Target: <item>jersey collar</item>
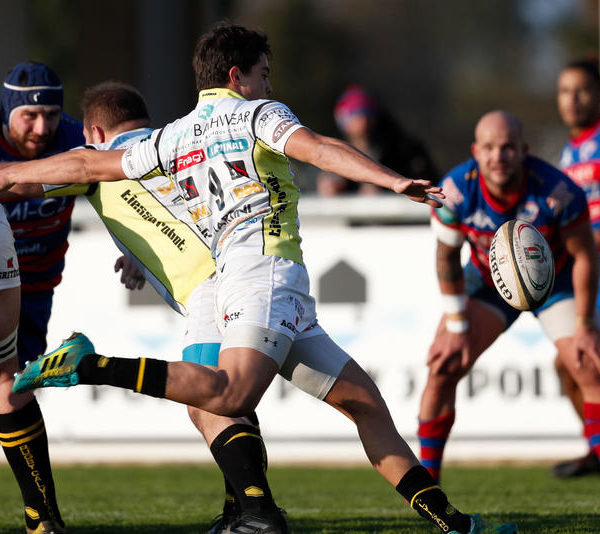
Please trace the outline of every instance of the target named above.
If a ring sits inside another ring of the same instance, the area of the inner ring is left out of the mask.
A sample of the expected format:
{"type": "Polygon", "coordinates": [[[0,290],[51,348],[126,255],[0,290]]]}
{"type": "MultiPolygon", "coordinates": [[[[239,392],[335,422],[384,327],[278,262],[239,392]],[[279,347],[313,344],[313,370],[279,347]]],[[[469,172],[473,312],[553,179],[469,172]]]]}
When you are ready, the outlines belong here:
{"type": "Polygon", "coordinates": [[[592,126],[584,130],[577,136],[570,139],[571,144],[577,146],[581,144],[590,138],[595,135],[600,128],[600,117],[592,126]]]}
{"type": "Polygon", "coordinates": [[[481,191],[486,202],[491,206],[494,211],[501,213],[507,212],[513,208],[525,193],[527,185],[527,170],[524,164],[522,169],[523,175],[521,185],[519,191],[513,193],[507,194],[505,199],[501,201],[492,196],[487,187],[481,171],[479,171],[479,180],[481,191]]]}
{"type": "Polygon", "coordinates": [[[245,100],[243,96],[234,91],[230,89],[222,88],[213,88],[204,90],[199,93],[199,101],[209,99],[230,97],[245,100]]]}

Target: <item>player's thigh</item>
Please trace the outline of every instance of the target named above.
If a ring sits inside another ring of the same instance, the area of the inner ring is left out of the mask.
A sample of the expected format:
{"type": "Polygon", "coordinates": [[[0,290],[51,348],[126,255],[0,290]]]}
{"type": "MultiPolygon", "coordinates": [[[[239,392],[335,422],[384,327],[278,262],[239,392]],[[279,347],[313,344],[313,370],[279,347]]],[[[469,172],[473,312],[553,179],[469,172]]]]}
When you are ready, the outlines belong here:
{"type": "Polygon", "coordinates": [[[224,348],[219,355],[219,361],[218,372],[225,373],[226,378],[221,396],[229,409],[227,413],[236,416],[250,414],[256,407],[262,396],[279,370],[279,366],[276,360],[269,355],[246,345],[236,347],[224,348]]]}
{"type": "MultiPolygon", "coordinates": [[[[589,398],[590,392],[600,400],[600,374],[590,358],[584,355],[580,366],[577,360],[574,340],[576,311],[574,298],[561,300],[537,315],[545,331],[557,348],[558,367],[564,367],[578,386],[586,390],[586,398],[589,398]]],[[[599,319],[597,315],[595,319],[598,327],[599,319]]]]}
{"type": "Polygon", "coordinates": [[[4,339],[18,328],[20,310],[20,299],[21,291],[20,287],[13,287],[15,288],[0,289],[0,340],[4,339]]]}
{"type": "Polygon", "coordinates": [[[503,314],[501,310],[492,304],[482,300],[470,298],[468,312],[473,352],[478,357],[488,348],[492,345],[497,338],[508,328],[508,324],[512,324],[514,319],[509,319],[503,314]]]}

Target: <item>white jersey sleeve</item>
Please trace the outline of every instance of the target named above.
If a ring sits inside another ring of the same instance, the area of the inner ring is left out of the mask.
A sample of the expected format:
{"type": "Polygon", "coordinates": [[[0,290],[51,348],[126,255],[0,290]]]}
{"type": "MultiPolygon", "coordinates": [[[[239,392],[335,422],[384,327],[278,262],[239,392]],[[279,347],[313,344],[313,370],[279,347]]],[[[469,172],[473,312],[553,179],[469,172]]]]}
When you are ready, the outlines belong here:
{"type": "Polygon", "coordinates": [[[291,134],[303,126],[297,118],[288,107],[281,103],[273,101],[265,104],[258,110],[254,119],[254,130],[256,138],[260,140],[270,148],[280,153],[284,154],[285,145],[291,134]]]}
{"type": "Polygon", "coordinates": [[[163,129],[155,130],[150,137],[145,138],[141,141],[132,145],[124,152],[121,162],[122,170],[129,179],[143,179],[143,178],[166,174],[160,161],[157,148],[163,129]]]}

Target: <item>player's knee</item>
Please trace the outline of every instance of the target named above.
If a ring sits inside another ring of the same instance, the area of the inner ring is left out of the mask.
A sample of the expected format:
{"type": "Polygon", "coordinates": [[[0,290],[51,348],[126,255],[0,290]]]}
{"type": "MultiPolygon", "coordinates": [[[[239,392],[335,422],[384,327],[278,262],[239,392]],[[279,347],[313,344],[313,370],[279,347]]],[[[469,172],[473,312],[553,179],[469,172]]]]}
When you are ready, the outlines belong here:
{"type": "Polygon", "coordinates": [[[259,399],[248,393],[242,392],[235,392],[224,398],[223,407],[223,412],[219,415],[223,415],[231,417],[241,417],[249,415],[256,409],[259,399]]]}
{"type": "Polygon", "coordinates": [[[372,413],[385,408],[385,403],[378,388],[370,376],[359,366],[354,361],[350,361],[346,366],[336,381],[336,382],[324,400],[329,404],[343,412],[354,419],[363,414],[372,413]]]}

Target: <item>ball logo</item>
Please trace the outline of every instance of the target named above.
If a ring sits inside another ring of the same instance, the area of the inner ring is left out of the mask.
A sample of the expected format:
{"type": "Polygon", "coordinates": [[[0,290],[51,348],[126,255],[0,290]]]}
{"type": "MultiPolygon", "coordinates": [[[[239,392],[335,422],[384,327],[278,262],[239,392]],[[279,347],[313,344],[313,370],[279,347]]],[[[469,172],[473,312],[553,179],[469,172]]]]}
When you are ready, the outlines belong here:
{"type": "Polygon", "coordinates": [[[535,246],[528,246],[524,247],[525,259],[529,261],[537,261],[541,263],[546,261],[544,257],[543,252],[539,247],[535,246]]]}

